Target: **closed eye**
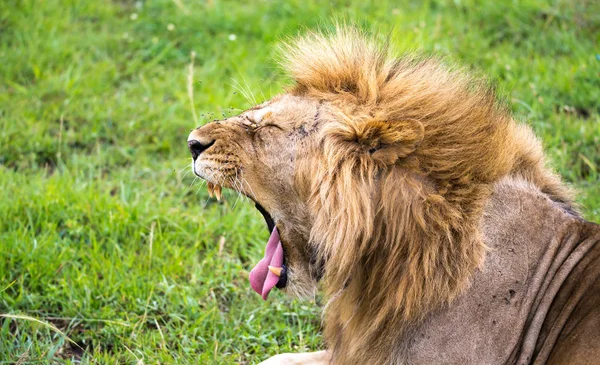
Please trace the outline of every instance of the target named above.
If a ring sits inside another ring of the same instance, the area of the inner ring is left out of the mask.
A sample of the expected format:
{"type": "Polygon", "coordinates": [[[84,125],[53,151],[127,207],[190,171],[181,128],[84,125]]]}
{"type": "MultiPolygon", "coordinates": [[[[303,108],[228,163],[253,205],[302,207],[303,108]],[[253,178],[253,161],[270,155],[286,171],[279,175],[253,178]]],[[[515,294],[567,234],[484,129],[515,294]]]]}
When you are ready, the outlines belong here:
{"type": "Polygon", "coordinates": [[[280,126],[276,125],[277,124],[266,122],[268,123],[260,124],[258,125],[258,129],[260,129],[274,127],[280,130],[283,130],[280,126]]]}

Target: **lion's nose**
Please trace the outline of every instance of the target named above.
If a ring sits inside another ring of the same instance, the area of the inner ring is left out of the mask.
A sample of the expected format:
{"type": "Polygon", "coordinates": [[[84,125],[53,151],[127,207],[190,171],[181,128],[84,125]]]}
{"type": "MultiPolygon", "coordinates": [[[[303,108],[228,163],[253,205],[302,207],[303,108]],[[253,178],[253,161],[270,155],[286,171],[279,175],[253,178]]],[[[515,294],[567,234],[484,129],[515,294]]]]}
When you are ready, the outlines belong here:
{"type": "Polygon", "coordinates": [[[207,143],[202,143],[198,140],[192,139],[193,140],[188,140],[188,147],[191,153],[194,160],[196,160],[199,155],[214,144],[216,142],[213,140],[207,143]]]}

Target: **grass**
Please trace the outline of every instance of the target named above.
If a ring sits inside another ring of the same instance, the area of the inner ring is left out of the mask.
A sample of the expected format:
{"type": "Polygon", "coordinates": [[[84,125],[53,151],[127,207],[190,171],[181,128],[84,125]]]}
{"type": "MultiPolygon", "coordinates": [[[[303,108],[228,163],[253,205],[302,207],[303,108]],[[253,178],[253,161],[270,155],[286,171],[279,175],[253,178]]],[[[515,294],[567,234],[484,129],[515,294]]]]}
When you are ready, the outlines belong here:
{"type": "Polygon", "coordinates": [[[211,119],[230,115],[253,104],[244,94],[261,101],[280,92],[283,79],[272,58],[272,48],[278,41],[303,29],[331,23],[332,17],[347,18],[383,35],[392,31],[394,43],[403,51],[418,50],[439,55],[493,78],[517,119],[530,124],[542,138],[552,164],[578,192],[586,218],[600,223],[600,3],[592,0],[439,1],[380,1],[370,5],[359,0],[335,1],[326,5],[312,1],[188,1],[184,0],[114,1],[4,0],[0,4],[0,315],[0,364],[146,363],[251,364],[279,352],[316,350],[322,346],[319,330],[319,303],[292,300],[275,291],[267,303],[250,290],[246,273],[261,255],[268,233],[252,205],[228,191],[222,204],[209,199],[201,184],[189,174],[190,159],[185,142],[190,129],[211,119]],[[195,92],[191,110],[186,81],[191,52],[195,52],[193,85],[195,92]]]}

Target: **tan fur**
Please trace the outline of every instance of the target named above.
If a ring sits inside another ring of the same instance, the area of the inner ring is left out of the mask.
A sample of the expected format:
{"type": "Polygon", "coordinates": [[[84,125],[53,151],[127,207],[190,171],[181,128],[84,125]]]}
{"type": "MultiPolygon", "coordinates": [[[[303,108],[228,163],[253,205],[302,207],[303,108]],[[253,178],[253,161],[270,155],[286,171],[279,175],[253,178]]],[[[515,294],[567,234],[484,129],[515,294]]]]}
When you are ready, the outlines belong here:
{"type": "Polygon", "coordinates": [[[325,264],[327,293],[331,299],[326,312],[325,337],[332,348],[335,364],[367,363],[375,364],[385,363],[394,344],[391,340],[436,308],[448,303],[464,289],[475,269],[481,264],[485,249],[477,226],[492,183],[508,173],[519,174],[532,181],[558,201],[571,205],[570,196],[557,177],[545,168],[539,143],[528,128],[516,125],[506,111],[498,105],[493,93],[484,83],[472,79],[460,72],[450,72],[434,60],[395,59],[389,56],[387,46],[381,47],[355,29],[344,28],[331,35],[310,34],[285,47],[285,66],[295,81],[291,94],[318,99],[336,105],[337,111],[327,119],[319,137],[320,149],[325,152],[299,169],[299,184],[308,184],[310,207],[315,218],[310,237],[325,264]]]}
{"type": "Polygon", "coordinates": [[[261,204],[275,218],[290,269],[287,291],[310,293],[321,269],[328,302],[324,317],[324,336],[334,364],[386,364],[395,357],[404,335],[431,312],[448,304],[464,290],[487,252],[479,228],[482,211],[496,182],[508,175],[523,178],[570,212],[575,212],[570,192],[546,166],[540,144],[528,127],[516,124],[506,109],[499,105],[491,88],[483,81],[473,79],[460,70],[452,71],[434,59],[393,58],[387,44],[382,46],[355,28],[341,27],[331,34],[310,33],[282,47],[282,63],[294,81],[287,94],[222,122],[211,123],[191,133],[189,138],[213,144],[195,163],[195,172],[201,177],[238,190],[261,204]]]}

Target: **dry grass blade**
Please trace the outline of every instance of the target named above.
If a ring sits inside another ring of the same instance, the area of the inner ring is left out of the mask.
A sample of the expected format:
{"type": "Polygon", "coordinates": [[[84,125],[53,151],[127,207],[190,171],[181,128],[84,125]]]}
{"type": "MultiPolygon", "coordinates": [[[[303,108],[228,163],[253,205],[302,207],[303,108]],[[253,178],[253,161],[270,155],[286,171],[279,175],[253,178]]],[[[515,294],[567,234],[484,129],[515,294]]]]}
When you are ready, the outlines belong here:
{"type": "Polygon", "coordinates": [[[221,256],[225,245],[226,239],[225,241],[225,236],[221,236],[219,240],[219,242],[218,255],[221,256]]]}
{"type": "Polygon", "coordinates": [[[190,63],[188,67],[187,88],[188,95],[190,103],[190,106],[195,124],[198,120],[197,114],[194,106],[194,88],[193,83],[194,67],[194,63],[196,54],[193,50],[190,54],[190,59],[191,59],[190,63]]]}
{"type": "Polygon", "coordinates": [[[51,323],[29,316],[25,315],[13,314],[0,314],[0,318],[4,318],[29,321],[40,324],[56,333],[60,335],[70,343],[89,355],[87,351],[69,337],[63,332],[51,323]]]}

